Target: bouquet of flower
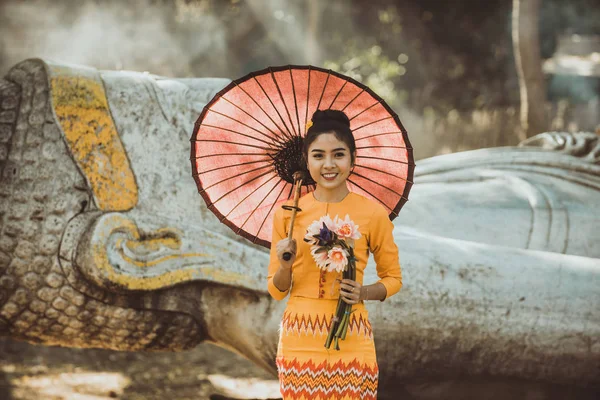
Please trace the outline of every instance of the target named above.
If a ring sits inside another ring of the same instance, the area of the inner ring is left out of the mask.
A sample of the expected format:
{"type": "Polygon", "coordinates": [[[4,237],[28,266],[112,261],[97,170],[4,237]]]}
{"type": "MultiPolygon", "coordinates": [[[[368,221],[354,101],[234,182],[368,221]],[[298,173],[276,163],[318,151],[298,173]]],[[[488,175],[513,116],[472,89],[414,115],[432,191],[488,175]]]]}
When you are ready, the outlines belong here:
{"type": "MultiPolygon", "coordinates": [[[[308,227],[304,240],[311,245],[311,253],[318,267],[323,270],[330,272],[334,271],[343,272],[343,279],[356,280],[356,261],[353,250],[355,240],[361,237],[358,227],[347,215],[343,220],[336,215],[333,220],[327,215],[315,221],[308,227]]],[[[349,323],[352,305],[345,302],[340,297],[337,307],[325,345],[329,349],[333,340],[335,350],[340,350],[338,341],[345,339],[349,323]]]]}

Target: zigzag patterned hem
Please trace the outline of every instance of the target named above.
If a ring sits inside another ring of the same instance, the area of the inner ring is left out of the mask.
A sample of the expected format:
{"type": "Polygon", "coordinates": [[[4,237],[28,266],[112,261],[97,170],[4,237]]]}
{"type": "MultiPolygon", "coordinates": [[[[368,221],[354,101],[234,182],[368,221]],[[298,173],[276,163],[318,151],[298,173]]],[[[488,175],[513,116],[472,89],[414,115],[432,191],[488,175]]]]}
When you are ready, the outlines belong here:
{"type": "Polygon", "coordinates": [[[325,361],[317,365],[311,360],[300,362],[296,359],[289,361],[278,356],[277,361],[281,393],[284,400],[313,400],[364,399],[373,400],[377,399],[378,369],[377,364],[370,365],[362,363],[355,359],[349,362],[339,361],[332,363],[325,361]]]}

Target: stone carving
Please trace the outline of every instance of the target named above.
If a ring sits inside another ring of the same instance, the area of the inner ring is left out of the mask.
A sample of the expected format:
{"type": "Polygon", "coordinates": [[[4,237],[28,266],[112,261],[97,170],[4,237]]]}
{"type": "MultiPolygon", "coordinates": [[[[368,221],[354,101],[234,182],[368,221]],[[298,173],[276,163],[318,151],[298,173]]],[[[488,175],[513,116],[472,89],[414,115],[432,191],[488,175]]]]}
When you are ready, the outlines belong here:
{"type": "MultiPolygon", "coordinates": [[[[4,335],[41,344],[130,350],[186,350],[205,340],[232,349],[273,373],[278,325],[285,303],[272,301],[265,291],[267,252],[237,237],[205,208],[190,175],[189,142],[193,124],[208,100],[229,82],[222,79],[169,79],[142,73],[98,70],[31,59],[14,66],[0,83],[0,331],[4,335]]],[[[600,387],[600,280],[599,215],[594,208],[600,203],[600,168],[596,157],[544,149],[544,135],[522,147],[487,149],[441,156],[418,162],[411,199],[396,222],[395,234],[401,253],[405,286],[391,301],[368,305],[377,341],[382,393],[400,384],[413,395],[423,399],[440,388],[449,393],[461,382],[513,381],[600,387]]],[[[365,281],[375,281],[374,268],[369,268],[365,281]]]]}
{"type": "Polygon", "coordinates": [[[598,134],[587,132],[570,133],[566,132],[550,132],[537,135],[522,142],[519,146],[532,146],[566,153],[578,157],[584,158],[595,164],[600,164],[600,138],[598,134]]]}

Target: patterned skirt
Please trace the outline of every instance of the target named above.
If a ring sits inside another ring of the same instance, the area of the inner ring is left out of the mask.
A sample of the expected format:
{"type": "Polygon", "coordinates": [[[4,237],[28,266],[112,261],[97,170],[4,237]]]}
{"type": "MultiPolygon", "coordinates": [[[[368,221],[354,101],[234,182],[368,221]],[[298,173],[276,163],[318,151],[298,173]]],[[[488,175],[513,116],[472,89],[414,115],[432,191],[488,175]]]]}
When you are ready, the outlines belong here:
{"type": "Polygon", "coordinates": [[[277,364],[281,393],[284,400],[293,399],[303,400],[348,399],[377,399],[378,368],[371,326],[368,319],[368,313],[363,304],[354,304],[346,338],[339,342],[340,351],[335,350],[333,342],[329,350],[324,347],[331,322],[337,306],[337,300],[291,297],[288,301],[287,307],[281,322],[277,359],[277,364]]]}

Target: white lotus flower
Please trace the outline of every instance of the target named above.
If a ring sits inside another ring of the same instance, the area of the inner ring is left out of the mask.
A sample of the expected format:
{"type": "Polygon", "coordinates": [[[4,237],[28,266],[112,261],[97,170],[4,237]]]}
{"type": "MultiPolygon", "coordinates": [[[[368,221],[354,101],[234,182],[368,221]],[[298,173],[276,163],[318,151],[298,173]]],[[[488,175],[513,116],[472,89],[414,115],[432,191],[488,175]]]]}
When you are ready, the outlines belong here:
{"type": "Polygon", "coordinates": [[[319,269],[326,270],[327,268],[329,263],[328,252],[324,251],[322,251],[318,253],[317,252],[321,247],[316,245],[312,245],[314,246],[311,246],[311,254],[317,265],[319,269]]]}
{"type": "Polygon", "coordinates": [[[350,238],[355,240],[360,239],[361,235],[358,229],[360,225],[356,225],[350,218],[347,213],[344,220],[341,219],[336,216],[335,221],[336,228],[335,233],[342,239],[350,238]]]}
{"type": "Polygon", "coordinates": [[[335,246],[327,253],[327,257],[329,261],[329,265],[327,269],[329,272],[334,271],[339,272],[343,271],[348,264],[347,253],[341,246],[335,246]]]}
{"type": "Polygon", "coordinates": [[[304,236],[305,241],[312,245],[316,245],[318,243],[318,239],[314,238],[314,236],[319,234],[322,225],[319,220],[315,220],[317,221],[312,222],[307,229],[307,231],[305,237],[304,236]]]}

